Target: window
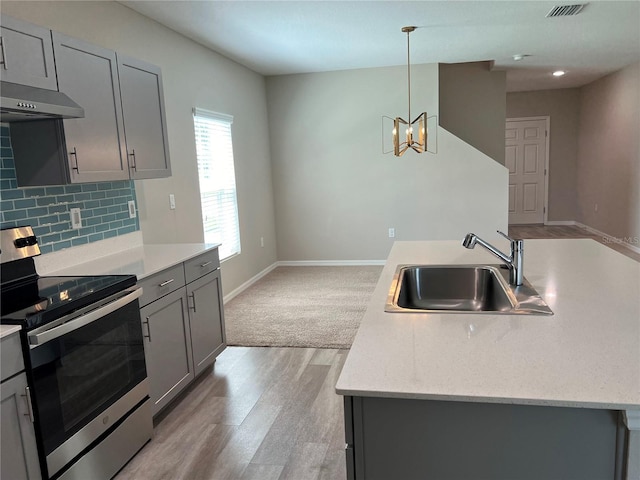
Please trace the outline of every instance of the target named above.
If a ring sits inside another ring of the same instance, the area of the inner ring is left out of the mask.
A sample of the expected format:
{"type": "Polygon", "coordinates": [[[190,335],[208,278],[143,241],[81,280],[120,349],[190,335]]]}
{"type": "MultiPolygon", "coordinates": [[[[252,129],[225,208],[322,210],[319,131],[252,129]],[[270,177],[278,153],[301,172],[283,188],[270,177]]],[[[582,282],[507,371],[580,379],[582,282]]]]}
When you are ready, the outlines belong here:
{"type": "Polygon", "coordinates": [[[221,260],[229,257],[240,252],[240,238],[231,127],[233,120],[232,116],[194,108],[194,125],[202,211],[205,243],[221,243],[219,251],[221,260]]]}

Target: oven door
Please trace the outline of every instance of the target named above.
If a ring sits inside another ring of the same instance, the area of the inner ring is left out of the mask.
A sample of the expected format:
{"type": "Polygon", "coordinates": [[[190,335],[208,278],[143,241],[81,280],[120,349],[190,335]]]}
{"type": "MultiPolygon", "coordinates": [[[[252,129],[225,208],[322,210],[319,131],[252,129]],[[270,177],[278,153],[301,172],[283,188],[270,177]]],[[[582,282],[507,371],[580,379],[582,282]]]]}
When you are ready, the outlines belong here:
{"type": "Polygon", "coordinates": [[[36,419],[36,425],[46,460],[49,478],[54,475],[108,431],[148,396],[143,341],[138,301],[143,289],[133,287],[27,334],[30,349],[32,393],[36,419]]]}

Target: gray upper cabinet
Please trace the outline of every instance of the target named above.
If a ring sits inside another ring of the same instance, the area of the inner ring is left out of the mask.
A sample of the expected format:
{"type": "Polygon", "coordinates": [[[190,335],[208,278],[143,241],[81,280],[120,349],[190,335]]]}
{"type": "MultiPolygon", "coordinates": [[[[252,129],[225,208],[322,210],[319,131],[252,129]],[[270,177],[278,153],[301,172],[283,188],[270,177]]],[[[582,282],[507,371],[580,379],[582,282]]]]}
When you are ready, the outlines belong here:
{"type": "Polygon", "coordinates": [[[51,90],[58,90],[50,30],[45,28],[24,22],[2,15],[0,19],[1,28],[0,45],[0,79],[4,81],[51,90]]]}
{"type": "Polygon", "coordinates": [[[85,119],[64,119],[64,139],[69,166],[71,183],[82,183],[129,179],[124,138],[124,132],[115,52],[52,31],[53,41],[59,88],[85,109],[85,119]]]}
{"type": "Polygon", "coordinates": [[[161,71],[159,67],[128,57],[118,54],[117,57],[125,132],[128,161],[131,179],[141,179],[167,177],[171,175],[164,105],[163,90],[161,71]]]}

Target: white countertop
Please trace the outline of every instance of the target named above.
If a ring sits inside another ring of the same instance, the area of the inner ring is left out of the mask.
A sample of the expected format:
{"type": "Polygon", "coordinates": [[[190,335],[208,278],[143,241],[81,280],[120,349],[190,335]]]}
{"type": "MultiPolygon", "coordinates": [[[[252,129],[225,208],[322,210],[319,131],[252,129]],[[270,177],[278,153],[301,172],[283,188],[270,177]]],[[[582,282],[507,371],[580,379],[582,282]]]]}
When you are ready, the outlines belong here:
{"type": "MultiPolygon", "coordinates": [[[[620,409],[640,409],[640,264],[590,239],[576,240],[525,240],[524,274],[554,312],[554,316],[466,314],[420,314],[383,312],[387,295],[397,264],[497,264],[497,259],[481,247],[468,251],[458,241],[395,242],[336,386],[337,394],[349,395],[620,409]]],[[[507,241],[496,246],[508,250],[507,241]]]]}
{"type": "MultiPolygon", "coordinates": [[[[159,244],[157,245],[141,245],[106,256],[73,265],[68,268],[46,271],[46,275],[97,275],[120,274],[135,274],[139,280],[195,257],[214,248],[218,248],[220,244],[159,244]]],[[[19,325],[0,325],[0,339],[21,330],[19,325]]]]}
{"type": "Polygon", "coordinates": [[[158,244],[156,245],[144,245],[62,269],[50,272],[47,275],[95,275],[118,274],[135,274],[139,280],[159,272],[167,268],[195,257],[209,250],[219,247],[219,244],[158,244]]]}
{"type": "Polygon", "coordinates": [[[19,325],[0,325],[0,339],[8,336],[21,330],[21,326],[19,325]]]}

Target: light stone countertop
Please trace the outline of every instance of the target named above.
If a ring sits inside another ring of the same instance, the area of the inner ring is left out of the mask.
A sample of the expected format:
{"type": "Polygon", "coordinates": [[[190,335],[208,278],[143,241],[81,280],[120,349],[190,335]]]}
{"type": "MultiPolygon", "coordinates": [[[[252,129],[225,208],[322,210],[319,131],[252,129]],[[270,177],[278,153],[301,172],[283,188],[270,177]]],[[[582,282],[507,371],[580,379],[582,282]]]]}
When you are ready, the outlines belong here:
{"type": "MultiPolygon", "coordinates": [[[[53,270],[47,269],[44,275],[53,276],[128,274],[135,274],[139,280],[173,266],[188,260],[219,246],[221,244],[160,244],[156,245],[141,245],[105,256],[73,265],[67,268],[53,270]]],[[[22,329],[17,325],[0,325],[0,339],[22,329]]]]}
{"type": "Polygon", "coordinates": [[[156,245],[144,245],[62,269],[46,273],[49,275],[96,275],[119,274],[135,274],[139,280],[195,257],[212,249],[219,247],[219,244],[158,244],[156,245]]]}
{"type": "Polygon", "coordinates": [[[0,325],[0,339],[8,336],[20,331],[22,326],[18,325],[0,325]]]}
{"type": "MultiPolygon", "coordinates": [[[[395,242],[336,385],[336,393],[343,395],[386,397],[636,410],[640,408],[640,264],[592,240],[555,239],[551,240],[525,240],[524,274],[554,312],[553,316],[472,314],[420,314],[383,312],[388,292],[397,264],[495,264],[500,262],[483,248],[465,249],[456,241],[395,242]]],[[[509,245],[504,240],[497,247],[507,251],[509,245]]]]}

